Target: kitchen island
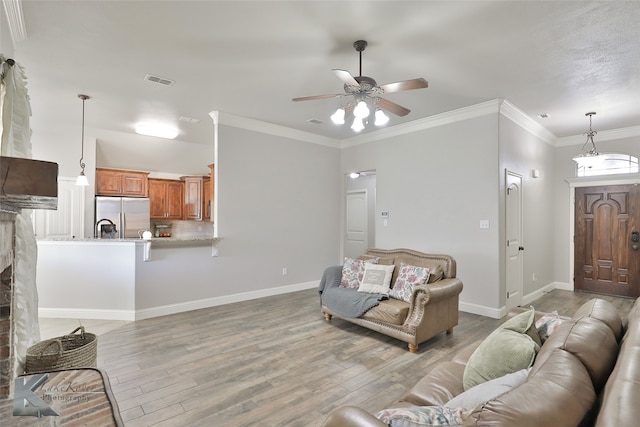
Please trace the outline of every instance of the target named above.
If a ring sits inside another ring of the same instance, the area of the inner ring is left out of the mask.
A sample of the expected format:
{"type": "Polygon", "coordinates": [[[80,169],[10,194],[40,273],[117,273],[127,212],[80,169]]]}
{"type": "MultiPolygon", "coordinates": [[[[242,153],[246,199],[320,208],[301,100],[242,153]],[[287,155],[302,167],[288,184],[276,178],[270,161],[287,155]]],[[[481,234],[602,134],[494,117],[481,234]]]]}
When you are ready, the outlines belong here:
{"type": "Polygon", "coordinates": [[[42,317],[90,319],[135,320],[146,316],[139,314],[141,309],[153,306],[153,294],[162,284],[159,278],[163,276],[163,271],[174,271],[185,265],[184,257],[201,258],[216,256],[219,239],[205,236],[185,238],[154,238],[150,240],[134,239],[55,239],[38,241],[37,283],[39,299],[39,312],[42,317]]]}

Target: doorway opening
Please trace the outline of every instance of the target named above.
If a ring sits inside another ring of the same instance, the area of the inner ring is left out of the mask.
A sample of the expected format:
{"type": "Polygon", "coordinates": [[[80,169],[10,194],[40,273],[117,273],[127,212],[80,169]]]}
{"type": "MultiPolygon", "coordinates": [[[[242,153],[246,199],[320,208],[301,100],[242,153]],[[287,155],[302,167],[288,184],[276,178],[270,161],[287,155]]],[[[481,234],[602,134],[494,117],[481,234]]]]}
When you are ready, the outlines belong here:
{"type": "Polygon", "coordinates": [[[368,247],[375,247],[375,215],[376,193],[376,174],[375,170],[368,170],[345,175],[345,208],[343,246],[344,257],[355,258],[363,253],[368,247]]]}

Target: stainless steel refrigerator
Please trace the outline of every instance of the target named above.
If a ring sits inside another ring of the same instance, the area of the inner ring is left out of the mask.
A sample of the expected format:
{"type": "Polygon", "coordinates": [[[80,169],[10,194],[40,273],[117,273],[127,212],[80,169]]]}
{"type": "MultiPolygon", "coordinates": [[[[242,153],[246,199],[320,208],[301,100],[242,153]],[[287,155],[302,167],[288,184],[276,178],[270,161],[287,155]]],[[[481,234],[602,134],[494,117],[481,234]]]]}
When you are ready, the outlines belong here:
{"type": "Polygon", "coordinates": [[[100,196],[95,198],[95,237],[100,238],[139,238],[139,231],[150,230],[150,202],[148,198],[119,197],[104,197],[100,196]],[[115,232],[111,224],[115,224],[115,232]]]}

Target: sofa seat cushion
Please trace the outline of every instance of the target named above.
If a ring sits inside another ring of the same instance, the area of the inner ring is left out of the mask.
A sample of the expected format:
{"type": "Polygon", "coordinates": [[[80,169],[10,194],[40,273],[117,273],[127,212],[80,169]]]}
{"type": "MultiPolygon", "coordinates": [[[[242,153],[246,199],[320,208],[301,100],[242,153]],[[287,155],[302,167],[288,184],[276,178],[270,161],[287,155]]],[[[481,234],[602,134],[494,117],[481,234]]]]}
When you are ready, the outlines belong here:
{"type": "Polygon", "coordinates": [[[392,299],[382,301],[376,306],[368,310],[362,317],[367,320],[381,322],[396,325],[403,325],[407,317],[410,307],[409,303],[400,300],[392,299]]]}
{"type": "Polygon", "coordinates": [[[403,395],[401,399],[402,402],[409,402],[414,405],[421,406],[441,406],[464,391],[462,380],[465,366],[466,365],[449,361],[445,361],[440,363],[435,367],[414,386],[403,395]]]}

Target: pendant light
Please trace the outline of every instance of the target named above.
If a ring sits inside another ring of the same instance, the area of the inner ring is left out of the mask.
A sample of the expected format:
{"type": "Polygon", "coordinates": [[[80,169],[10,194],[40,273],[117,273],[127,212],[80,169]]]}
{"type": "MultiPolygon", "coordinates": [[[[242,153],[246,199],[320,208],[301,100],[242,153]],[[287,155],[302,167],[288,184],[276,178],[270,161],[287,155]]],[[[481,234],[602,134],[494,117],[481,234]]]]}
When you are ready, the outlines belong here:
{"type": "Polygon", "coordinates": [[[78,98],[82,99],[82,124],[81,147],[81,154],[80,163],[81,171],[76,181],[76,185],[83,186],[89,186],[88,180],[85,174],[85,163],[83,162],[84,150],[84,135],[85,113],[85,101],[91,97],[82,94],[78,94],[78,98]]]}
{"type": "Polygon", "coordinates": [[[582,152],[574,157],[573,160],[581,167],[591,168],[601,162],[603,158],[597,150],[594,142],[593,137],[597,132],[592,130],[592,116],[596,114],[596,112],[589,112],[584,114],[589,117],[589,131],[585,133],[587,139],[585,143],[582,147],[582,152]]]}

